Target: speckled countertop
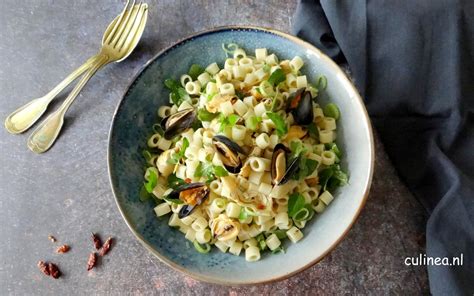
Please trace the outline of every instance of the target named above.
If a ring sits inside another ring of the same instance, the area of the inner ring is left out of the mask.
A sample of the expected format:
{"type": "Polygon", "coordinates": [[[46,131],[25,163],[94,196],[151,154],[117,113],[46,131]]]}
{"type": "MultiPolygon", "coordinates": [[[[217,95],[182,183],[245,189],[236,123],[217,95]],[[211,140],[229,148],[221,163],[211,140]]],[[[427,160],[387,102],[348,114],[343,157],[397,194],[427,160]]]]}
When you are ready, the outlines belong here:
{"type": "MultiPolygon", "coordinates": [[[[376,158],[374,179],[368,202],[356,224],[339,246],[319,264],[287,280],[267,285],[243,287],[229,287],[200,283],[167,267],[152,256],[135,239],[123,221],[115,204],[108,181],[106,158],[108,132],[113,112],[131,79],[143,63],[164,47],[194,32],[220,25],[247,24],[270,27],[289,32],[297,2],[280,0],[271,1],[247,0],[229,1],[209,0],[189,1],[147,1],[150,8],[147,28],[138,48],[125,62],[107,66],[90,81],[68,113],[62,135],[51,151],[43,155],[34,155],[26,147],[27,135],[13,136],[0,128],[0,295],[167,294],[201,295],[308,294],[427,294],[428,290],[426,267],[404,266],[404,258],[424,252],[424,226],[426,218],[423,210],[399,179],[376,136],[376,158]],[[113,235],[116,239],[116,246],[96,270],[88,273],[85,269],[88,254],[91,250],[89,235],[92,230],[104,236],[113,235]],[[64,274],[58,281],[46,277],[38,271],[36,264],[39,259],[57,261],[64,274]],[[71,251],[63,256],[54,253],[55,245],[48,240],[49,233],[55,235],[60,241],[71,245],[71,251]]],[[[2,122],[7,114],[30,99],[45,94],[71,71],[97,50],[105,26],[122,9],[123,1],[1,0],[0,7],[0,116],[2,122]]]]}

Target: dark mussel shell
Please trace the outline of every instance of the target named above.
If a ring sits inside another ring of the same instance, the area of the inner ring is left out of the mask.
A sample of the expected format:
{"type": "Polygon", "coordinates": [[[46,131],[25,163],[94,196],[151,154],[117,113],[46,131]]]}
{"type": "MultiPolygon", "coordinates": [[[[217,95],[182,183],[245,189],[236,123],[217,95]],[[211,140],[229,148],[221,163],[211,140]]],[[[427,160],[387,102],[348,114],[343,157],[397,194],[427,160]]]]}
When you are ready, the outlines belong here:
{"type": "Polygon", "coordinates": [[[238,153],[244,154],[244,152],[240,146],[228,138],[224,136],[220,135],[213,136],[213,142],[214,146],[222,161],[227,171],[233,174],[238,174],[242,167],[242,161],[238,153]]]}
{"type": "Polygon", "coordinates": [[[297,91],[291,95],[288,101],[289,102],[287,108],[293,115],[295,122],[301,125],[309,125],[313,120],[313,108],[312,103],[313,99],[310,92],[302,88],[297,91]]]}
{"type": "Polygon", "coordinates": [[[209,196],[210,190],[208,186],[204,183],[191,183],[189,184],[185,184],[178,187],[169,194],[167,198],[174,199],[178,199],[184,202],[185,204],[181,209],[178,214],[178,216],[180,219],[185,217],[189,215],[195,207],[199,205],[209,196]]]}
{"type": "Polygon", "coordinates": [[[299,157],[294,158],[289,164],[288,161],[288,157],[290,150],[283,144],[280,143],[275,146],[272,156],[271,167],[271,172],[272,182],[276,185],[280,185],[284,184],[289,181],[294,174],[298,171],[299,157]],[[277,161],[285,161],[283,166],[278,165],[277,161]],[[283,159],[280,158],[283,157],[283,159]]]}
{"type": "Polygon", "coordinates": [[[163,118],[160,124],[164,132],[165,139],[170,140],[190,127],[191,127],[196,117],[196,111],[192,108],[187,108],[169,116],[163,118]]]}

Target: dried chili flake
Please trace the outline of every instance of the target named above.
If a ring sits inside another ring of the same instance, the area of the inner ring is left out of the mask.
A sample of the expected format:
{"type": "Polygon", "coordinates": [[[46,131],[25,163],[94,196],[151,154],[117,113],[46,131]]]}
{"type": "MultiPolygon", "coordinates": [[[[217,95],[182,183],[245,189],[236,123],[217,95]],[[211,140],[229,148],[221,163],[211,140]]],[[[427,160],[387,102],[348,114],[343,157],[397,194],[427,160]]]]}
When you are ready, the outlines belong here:
{"type": "Polygon", "coordinates": [[[48,266],[45,262],[41,261],[39,261],[37,265],[41,272],[47,276],[51,275],[50,274],[50,272],[48,266]]]}
{"type": "Polygon", "coordinates": [[[60,254],[68,252],[70,249],[70,247],[69,246],[65,244],[66,245],[63,245],[57,248],[56,253],[60,253],[60,254]]]}
{"type": "Polygon", "coordinates": [[[95,264],[96,266],[97,256],[95,252],[92,252],[89,256],[87,264],[87,270],[89,271],[94,268],[95,264]]]}
{"type": "Polygon", "coordinates": [[[112,243],[112,239],[110,236],[105,242],[102,247],[102,248],[99,253],[100,256],[102,256],[106,255],[109,251],[111,247],[112,243]]]}
{"type": "Polygon", "coordinates": [[[55,264],[51,263],[49,263],[48,266],[50,276],[51,276],[56,279],[60,277],[60,273],[59,269],[55,264]]]}
{"type": "Polygon", "coordinates": [[[98,250],[102,247],[102,243],[100,238],[97,234],[93,233],[92,232],[91,236],[95,249],[98,250]]]}

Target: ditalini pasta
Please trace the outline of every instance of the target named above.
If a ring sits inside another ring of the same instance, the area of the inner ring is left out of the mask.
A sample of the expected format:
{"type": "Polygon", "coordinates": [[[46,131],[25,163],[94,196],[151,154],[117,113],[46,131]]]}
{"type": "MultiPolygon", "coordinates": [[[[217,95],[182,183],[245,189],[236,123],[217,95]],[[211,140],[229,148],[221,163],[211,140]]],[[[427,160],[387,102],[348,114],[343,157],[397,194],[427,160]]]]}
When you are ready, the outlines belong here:
{"type": "Polygon", "coordinates": [[[222,45],[228,59],[204,67],[195,64],[177,80],[167,79],[164,84],[170,91],[169,99],[171,106],[160,106],[157,113],[162,122],[153,126],[153,133],[146,141],[148,148],[144,153],[148,166],[140,198],[144,201],[150,197],[157,202],[154,211],[158,217],[169,215],[168,224],[182,232],[185,238],[191,242],[199,253],[208,253],[213,245],[222,252],[238,256],[243,252],[247,261],[258,261],[266,250],[274,254],[284,252],[285,241],[297,242],[304,238],[302,230],[312,217],[323,212],[335,198],[334,190],[348,182],[347,174],[339,168],[342,154],[335,142],[340,111],[334,103],[320,105],[318,94],[328,85],[323,75],[314,82],[301,72],[304,67],[304,59],[298,56],[283,60],[265,48],[255,49],[253,56],[235,44],[222,45]]]}

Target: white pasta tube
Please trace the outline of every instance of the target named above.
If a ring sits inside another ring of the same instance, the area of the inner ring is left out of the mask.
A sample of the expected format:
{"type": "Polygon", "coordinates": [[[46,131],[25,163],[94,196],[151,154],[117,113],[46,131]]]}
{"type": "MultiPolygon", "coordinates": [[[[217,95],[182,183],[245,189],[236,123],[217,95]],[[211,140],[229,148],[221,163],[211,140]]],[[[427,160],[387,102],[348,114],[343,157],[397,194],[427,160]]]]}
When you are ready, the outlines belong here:
{"type": "Polygon", "coordinates": [[[220,69],[218,65],[216,64],[218,63],[213,63],[209,65],[208,65],[205,70],[209,73],[209,74],[214,75],[218,73],[220,69]]]}
{"type": "Polygon", "coordinates": [[[210,75],[208,74],[210,73],[204,72],[198,76],[197,79],[200,83],[202,87],[203,86],[207,85],[207,84],[211,79],[210,75]]]}
{"type": "Polygon", "coordinates": [[[163,118],[167,117],[171,115],[171,107],[164,105],[165,106],[161,106],[158,110],[158,116],[162,118],[163,118]]]}
{"type": "Polygon", "coordinates": [[[286,212],[279,212],[275,217],[275,225],[280,229],[289,229],[289,220],[288,213],[286,212]]]}
{"type": "Polygon", "coordinates": [[[249,73],[245,75],[244,84],[245,82],[246,86],[252,86],[258,83],[259,81],[259,80],[258,76],[254,73],[249,73]]]}
{"type": "Polygon", "coordinates": [[[321,154],[321,158],[322,164],[329,166],[335,163],[336,156],[334,152],[332,151],[325,151],[321,154]]]}
{"type": "Polygon", "coordinates": [[[234,59],[230,58],[229,58],[225,60],[224,67],[225,70],[232,71],[232,68],[238,65],[238,61],[234,59]]]}
{"type": "Polygon", "coordinates": [[[255,218],[254,216],[254,221],[257,225],[261,225],[267,222],[272,220],[272,217],[270,216],[256,216],[255,218]]]}
{"type": "Polygon", "coordinates": [[[208,223],[206,219],[205,218],[200,216],[201,217],[197,217],[195,221],[191,224],[192,229],[196,231],[196,232],[201,231],[202,231],[208,227],[208,223]]]}
{"type": "Polygon", "coordinates": [[[240,80],[244,78],[246,74],[245,68],[241,66],[234,66],[232,69],[232,73],[234,78],[240,80]]]}
{"type": "Polygon", "coordinates": [[[301,57],[297,56],[296,56],[290,61],[289,65],[290,64],[291,69],[295,72],[299,71],[302,67],[303,67],[304,63],[301,57]]]}
{"type": "Polygon", "coordinates": [[[216,241],[214,245],[218,248],[221,252],[226,253],[229,247],[226,243],[227,242],[220,241],[216,241]]]}
{"type": "Polygon", "coordinates": [[[171,212],[171,210],[170,206],[166,203],[161,203],[154,208],[155,214],[159,217],[163,216],[171,212]]]}
{"type": "Polygon", "coordinates": [[[167,141],[164,137],[160,137],[159,141],[158,139],[157,147],[162,150],[168,150],[170,147],[172,143],[172,141],[168,140],[167,141]]]}
{"type": "Polygon", "coordinates": [[[266,149],[270,144],[270,139],[267,133],[261,133],[255,140],[258,147],[262,149],[266,149]]]}
{"type": "Polygon", "coordinates": [[[192,228],[188,228],[185,235],[185,238],[190,241],[193,242],[195,241],[195,237],[196,233],[192,228]]]}
{"type": "Polygon", "coordinates": [[[153,148],[158,147],[158,143],[161,136],[161,135],[157,133],[155,134],[154,134],[148,139],[147,144],[148,147],[153,148]]]}
{"type": "Polygon", "coordinates": [[[206,230],[197,231],[195,234],[195,239],[201,244],[207,243],[211,240],[212,236],[210,230],[208,229],[204,229],[206,230]]]}
{"type": "Polygon", "coordinates": [[[232,105],[231,101],[226,101],[222,103],[219,105],[220,111],[223,115],[227,116],[233,113],[234,111],[233,105],[232,105]]]}
{"type": "Polygon", "coordinates": [[[255,237],[259,235],[262,231],[261,231],[259,226],[255,224],[254,224],[250,226],[249,230],[249,234],[251,237],[255,237]]]}
{"type": "Polygon", "coordinates": [[[270,54],[272,55],[267,56],[265,60],[267,64],[271,66],[278,65],[278,59],[276,55],[274,54],[270,54]]]}
{"type": "Polygon", "coordinates": [[[254,112],[256,116],[261,116],[259,117],[263,116],[263,114],[267,112],[267,110],[265,104],[262,102],[258,104],[254,107],[254,112]]]}
{"type": "Polygon", "coordinates": [[[245,255],[246,261],[251,262],[258,261],[260,258],[260,251],[258,247],[254,246],[249,246],[245,251],[245,255]]]}
{"type": "MultiPolygon", "coordinates": [[[[216,84],[217,83],[211,82],[209,82],[206,86],[206,92],[208,95],[212,94],[216,94],[218,92],[218,88],[216,84]]],[[[207,101],[207,98],[206,99],[207,101]]]]}
{"type": "MultiPolygon", "coordinates": [[[[265,158],[257,157],[250,157],[249,160],[249,164],[251,168],[254,172],[260,172],[269,171],[270,169],[271,160],[265,158]]],[[[259,181],[261,181],[261,177],[264,175],[260,176],[259,177],[259,181]]],[[[250,179],[253,177],[249,177],[249,180],[250,181],[252,182],[251,180],[250,179]]],[[[252,183],[259,184],[254,182],[252,183]]]]}
{"type": "Polygon", "coordinates": [[[325,130],[320,130],[319,133],[319,138],[320,142],[324,144],[328,143],[332,143],[333,141],[334,134],[333,131],[325,130]]]}
{"type": "Polygon", "coordinates": [[[256,247],[258,243],[256,239],[255,238],[251,238],[249,239],[244,241],[243,246],[246,249],[250,247],[254,246],[256,247]]]}
{"type": "Polygon", "coordinates": [[[243,116],[248,110],[248,106],[241,100],[236,100],[233,105],[234,110],[238,115],[243,116]]]}
{"type": "Polygon", "coordinates": [[[241,207],[237,204],[233,202],[231,202],[227,204],[226,209],[226,215],[230,218],[238,218],[241,210],[241,207]]]}
{"type": "Polygon", "coordinates": [[[196,170],[199,164],[199,160],[188,160],[190,159],[186,160],[186,164],[185,168],[186,172],[185,171],[186,178],[194,178],[194,176],[196,172],[196,170]]]}
{"type": "MultiPolygon", "coordinates": [[[[247,96],[249,97],[244,97],[243,101],[250,109],[247,111],[251,111],[253,108],[255,104],[257,104],[256,98],[252,96],[247,96]]],[[[254,111],[253,114],[254,115],[255,115],[254,111]]]]}
{"type": "Polygon", "coordinates": [[[273,149],[279,142],[279,138],[277,134],[272,134],[269,138],[270,142],[269,140],[269,148],[273,149]]]}
{"type": "Polygon", "coordinates": [[[246,73],[250,73],[251,72],[253,67],[253,63],[252,59],[248,58],[249,57],[244,57],[239,60],[239,64],[240,66],[246,73]]]}
{"type": "Polygon", "coordinates": [[[320,200],[327,206],[331,203],[334,198],[330,192],[328,191],[324,191],[319,197],[320,200]]]}
{"type": "Polygon", "coordinates": [[[236,256],[239,256],[243,247],[243,244],[241,242],[235,241],[230,245],[229,252],[230,253],[236,256]]]}
{"type": "Polygon", "coordinates": [[[219,195],[221,194],[222,189],[222,185],[220,181],[218,180],[213,180],[209,185],[211,191],[219,195]]]}
{"type": "Polygon", "coordinates": [[[226,202],[224,199],[220,198],[217,198],[213,200],[211,204],[210,211],[215,214],[216,213],[220,213],[224,211],[226,207],[226,202]]]}
{"type": "Polygon", "coordinates": [[[189,226],[195,221],[196,217],[197,216],[189,215],[181,219],[181,222],[185,225],[189,226]]]}
{"type": "Polygon", "coordinates": [[[303,76],[297,76],[296,81],[296,86],[298,89],[301,88],[306,88],[307,86],[307,80],[306,75],[301,75],[303,76]]]}
{"type": "Polygon", "coordinates": [[[239,59],[247,57],[246,53],[245,52],[242,48],[237,48],[233,53],[233,54],[234,59],[239,59]]]}
{"type": "Polygon", "coordinates": [[[219,90],[222,95],[234,95],[235,93],[234,85],[231,83],[223,83],[219,88],[219,90]]]}
{"type": "Polygon", "coordinates": [[[294,243],[296,243],[303,238],[303,234],[297,227],[293,226],[286,232],[288,238],[294,243]]]}
{"type": "Polygon", "coordinates": [[[263,60],[263,62],[266,58],[268,54],[267,52],[267,48],[259,48],[255,49],[255,56],[257,60],[263,60]]]}
{"type": "Polygon", "coordinates": [[[297,80],[295,75],[290,73],[286,75],[286,83],[289,88],[296,88],[297,86],[297,80]]]}
{"type": "Polygon", "coordinates": [[[325,210],[326,206],[320,199],[314,199],[312,203],[312,207],[316,213],[321,213],[325,210]]]}
{"type": "Polygon", "coordinates": [[[179,227],[183,224],[182,223],[178,217],[178,215],[177,213],[173,213],[170,217],[169,222],[168,220],[168,225],[172,227],[179,227]]]}
{"type": "Polygon", "coordinates": [[[268,183],[262,182],[259,186],[258,191],[264,195],[265,196],[269,196],[271,192],[273,187],[272,185],[268,183]]]}
{"type": "Polygon", "coordinates": [[[323,121],[324,129],[327,130],[332,130],[330,131],[336,130],[336,122],[334,118],[328,117],[324,117],[323,121]]]}
{"type": "Polygon", "coordinates": [[[281,244],[281,242],[276,235],[276,234],[272,233],[265,241],[265,242],[269,249],[272,251],[278,248],[281,244]]]}
{"type": "Polygon", "coordinates": [[[265,69],[261,68],[259,69],[253,73],[257,78],[258,81],[262,81],[265,77],[266,75],[267,77],[267,73],[263,70],[265,69]]]}
{"type": "Polygon", "coordinates": [[[190,82],[186,83],[185,88],[185,89],[188,94],[195,95],[200,94],[201,89],[201,85],[199,81],[193,81],[195,82],[190,82]]]}
{"type": "Polygon", "coordinates": [[[180,77],[180,82],[182,87],[186,87],[185,86],[188,82],[192,82],[193,80],[190,75],[186,74],[180,77]]]}
{"type": "Polygon", "coordinates": [[[232,127],[232,139],[235,141],[243,141],[245,138],[247,129],[244,126],[240,125],[236,125],[232,127]]]}

